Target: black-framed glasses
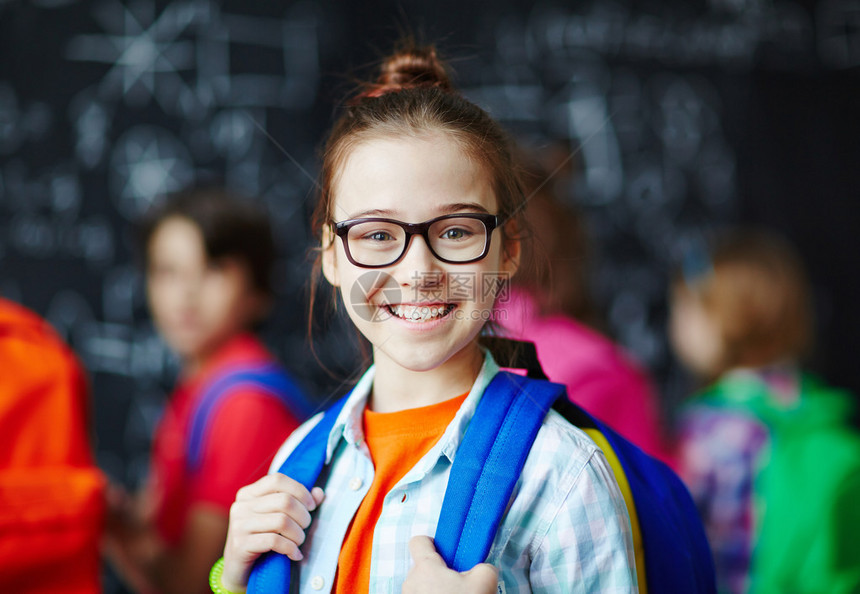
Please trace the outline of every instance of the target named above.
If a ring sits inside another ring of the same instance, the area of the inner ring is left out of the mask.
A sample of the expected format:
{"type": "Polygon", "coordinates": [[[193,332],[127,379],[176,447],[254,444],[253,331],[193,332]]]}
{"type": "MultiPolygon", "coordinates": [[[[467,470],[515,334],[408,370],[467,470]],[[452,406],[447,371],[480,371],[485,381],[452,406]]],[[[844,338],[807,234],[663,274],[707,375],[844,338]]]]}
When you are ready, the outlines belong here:
{"type": "Polygon", "coordinates": [[[347,258],[354,265],[366,268],[379,268],[393,265],[403,257],[407,250],[413,235],[421,235],[433,255],[443,263],[462,264],[478,261],[487,255],[493,230],[499,225],[497,215],[482,213],[459,213],[441,216],[421,223],[409,223],[387,218],[359,218],[333,223],[334,231],[342,240],[347,258]]]}

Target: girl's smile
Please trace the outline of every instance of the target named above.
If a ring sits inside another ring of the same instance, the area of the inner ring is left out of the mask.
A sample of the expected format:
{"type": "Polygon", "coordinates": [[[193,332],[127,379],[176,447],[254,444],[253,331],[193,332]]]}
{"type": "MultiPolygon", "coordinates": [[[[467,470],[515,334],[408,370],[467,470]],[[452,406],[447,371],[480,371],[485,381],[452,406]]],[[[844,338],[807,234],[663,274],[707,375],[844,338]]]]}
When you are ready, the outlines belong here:
{"type": "Polygon", "coordinates": [[[456,304],[448,303],[425,303],[421,304],[389,304],[384,306],[390,314],[397,318],[413,324],[423,324],[441,319],[449,315],[456,308],[456,304]]]}

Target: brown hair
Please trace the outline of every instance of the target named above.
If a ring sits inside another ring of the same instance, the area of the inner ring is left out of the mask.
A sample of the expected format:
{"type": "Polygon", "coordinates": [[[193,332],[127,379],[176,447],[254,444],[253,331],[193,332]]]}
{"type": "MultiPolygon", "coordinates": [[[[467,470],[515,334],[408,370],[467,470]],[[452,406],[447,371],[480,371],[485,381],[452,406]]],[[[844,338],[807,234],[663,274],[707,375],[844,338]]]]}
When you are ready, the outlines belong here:
{"type": "Polygon", "coordinates": [[[724,358],[721,373],[733,367],[744,366],[755,367],[775,363],[783,359],[796,359],[805,356],[812,344],[813,318],[811,303],[811,289],[799,256],[785,240],[769,232],[754,230],[739,230],[722,235],[715,240],[710,255],[711,269],[701,277],[687,280],[686,287],[676,282],[677,289],[698,295],[707,313],[717,322],[721,333],[724,358]]]}
{"type": "Polygon", "coordinates": [[[312,226],[318,238],[325,224],[330,222],[334,188],[338,172],[353,148],[361,142],[380,137],[407,137],[441,131],[456,142],[467,156],[483,167],[491,178],[499,208],[498,214],[504,223],[520,214],[523,200],[521,187],[513,165],[507,136],[500,126],[483,110],[454,91],[446,70],[433,47],[407,46],[386,59],[381,66],[381,72],[375,82],[364,85],[356,96],[347,102],[346,110],[336,122],[324,147],[319,199],[312,217],[312,226]]]}
{"type": "Polygon", "coordinates": [[[521,179],[527,202],[524,214],[528,227],[534,234],[530,241],[524,243],[521,260],[524,264],[515,278],[515,284],[525,289],[535,299],[541,315],[564,314],[592,326],[597,326],[597,318],[588,287],[588,275],[589,245],[584,219],[578,210],[559,199],[560,186],[572,176],[569,153],[560,146],[553,146],[546,149],[526,151],[525,147],[520,147],[515,155],[521,170],[521,179]]]}
{"type": "MultiPolygon", "coordinates": [[[[433,46],[419,47],[407,41],[404,46],[382,62],[379,74],[375,81],[360,86],[358,93],[346,103],[345,110],[335,123],[324,147],[318,199],[312,218],[312,226],[316,238],[321,241],[323,228],[332,221],[333,192],[338,174],[352,150],[360,143],[380,137],[414,137],[439,131],[456,143],[466,155],[485,170],[491,180],[498,205],[498,215],[503,225],[500,230],[503,242],[511,240],[504,223],[517,221],[512,227],[520,232],[525,224],[522,219],[523,195],[510,152],[508,138],[500,126],[481,108],[467,100],[454,90],[447,70],[433,46]]],[[[317,253],[311,279],[309,324],[312,324],[315,295],[321,272],[321,258],[317,253]]]]}
{"type": "Polygon", "coordinates": [[[200,186],[188,188],[163,198],[144,216],[138,227],[139,244],[144,266],[148,265],[150,240],[157,228],[166,220],[175,217],[185,218],[193,223],[201,233],[207,257],[211,260],[233,257],[241,261],[248,269],[254,288],[266,297],[272,294],[271,275],[276,255],[276,250],[268,216],[261,204],[233,193],[224,188],[216,186],[200,186]]]}

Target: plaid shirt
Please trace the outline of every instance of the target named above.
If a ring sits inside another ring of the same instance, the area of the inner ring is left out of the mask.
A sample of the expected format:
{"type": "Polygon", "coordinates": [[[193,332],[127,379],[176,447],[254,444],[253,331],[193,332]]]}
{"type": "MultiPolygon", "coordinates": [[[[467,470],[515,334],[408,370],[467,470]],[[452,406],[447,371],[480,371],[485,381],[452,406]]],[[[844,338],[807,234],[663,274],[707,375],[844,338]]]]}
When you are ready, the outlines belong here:
{"type": "MultiPolygon", "coordinates": [[[[757,535],[756,504],[753,484],[762,464],[766,463],[771,441],[770,432],[765,423],[739,402],[732,406],[715,405],[699,397],[685,406],[679,419],[678,472],[688,487],[702,518],[714,557],[718,591],[723,594],[741,594],[749,591],[752,554],[757,535]]],[[[797,398],[799,382],[795,372],[789,370],[772,373],[737,370],[727,374],[717,385],[728,385],[733,378],[747,378],[768,387],[774,398],[797,398]]]]}
{"type": "MultiPolygon", "coordinates": [[[[551,410],[539,431],[514,492],[512,503],[498,530],[487,561],[500,569],[498,593],[510,594],[522,592],[637,592],[637,586],[629,517],[612,472],[600,449],[582,432],[551,410]]],[[[499,368],[489,354],[467,398],[437,444],[402,478],[386,497],[380,518],[374,529],[370,593],[399,592],[412,563],[407,544],[413,535],[434,535],[453,459],[480,396],[499,368]]],[[[373,480],[374,470],[362,433],[362,415],[372,384],[374,371],[371,367],[353,390],[328,437],[327,458],[330,470],[325,484],[326,500],[318,509],[302,549],[304,557],[299,566],[300,592],[330,592],[336,572],[340,547],[349,524],[373,480]]],[[[285,442],[272,464],[274,472],[319,418],[320,414],[301,427],[285,442]]]]}

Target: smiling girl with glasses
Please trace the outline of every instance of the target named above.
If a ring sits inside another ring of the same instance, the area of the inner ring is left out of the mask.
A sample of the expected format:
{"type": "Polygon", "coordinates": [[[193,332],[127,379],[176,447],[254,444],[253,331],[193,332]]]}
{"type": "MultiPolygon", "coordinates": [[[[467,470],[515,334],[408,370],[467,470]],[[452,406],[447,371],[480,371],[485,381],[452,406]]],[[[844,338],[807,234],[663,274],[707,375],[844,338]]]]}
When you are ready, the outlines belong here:
{"type": "MultiPolygon", "coordinates": [[[[304,592],[400,592],[416,587],[414,570],[427,570],[426,539],[413,540],[414,564],[408,548],[412,537],[437,535],[440,509],[459,446],[490,381],[499,373],[499,365],[480,343],[486,317],[474,314],[493,310],[498,285],[487,291],[482,281],[512,275],[519,265],[523,196],[512,165],[505,133],[485,112],[455,92],[433,48],[407,48],[385,60],[378,81],[363,88],[336,123],[325,147],[319,202],[313,220],[320,239],[319,269],[332,286],[339,288],[351,320],[372,346],[373,364],[349,396],[326,435],[325,473],[311,490],[277,472],[239,491],[233,508],[223,564],[213,572],[213,588],[223,591],[243,591],[255,560],[262,554],[273,550],[294,560],[293,586],[304,592]]],[[[498,570],[464,576],[445,572],[455,585],[478,576],[487,592],[636,591],[630,522],[625,505],[605,456],[582,432],[551,411],[543,419],[486,561],[498,570]]],[[[276,470],[321,420],[319,414],[285,442],[273,466],[276,470]]],[[[469,580],[460,584],[466,592],[477,586],[469,580]]]]}

